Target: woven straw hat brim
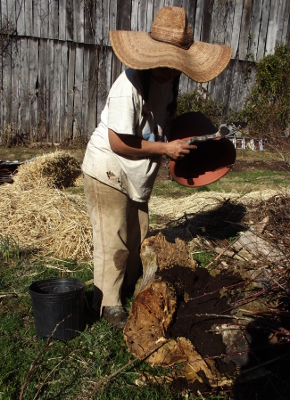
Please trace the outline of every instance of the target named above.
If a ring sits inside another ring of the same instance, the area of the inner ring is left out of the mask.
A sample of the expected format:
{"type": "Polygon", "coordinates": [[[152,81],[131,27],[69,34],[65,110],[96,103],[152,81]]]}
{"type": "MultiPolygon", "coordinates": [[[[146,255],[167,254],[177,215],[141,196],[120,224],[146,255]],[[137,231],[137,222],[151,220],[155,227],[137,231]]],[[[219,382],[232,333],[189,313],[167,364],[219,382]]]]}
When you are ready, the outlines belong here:
{"type": "Polygon", "coordinates": [[[131,68],[143,70],[161,67],[173,68],[182,72],[190,78],[198,82],[206,82],[212,80],[222,72],[228,64],[232,55],[232,49],[228,46],[220,44],[213,44],[195,41],[190,48],[186,50],[171,44],[157,41],[152,38],[149,33],[145,32],[116,30],[109,32],[111,44],[116,55],[125,65],[131,68]]]}

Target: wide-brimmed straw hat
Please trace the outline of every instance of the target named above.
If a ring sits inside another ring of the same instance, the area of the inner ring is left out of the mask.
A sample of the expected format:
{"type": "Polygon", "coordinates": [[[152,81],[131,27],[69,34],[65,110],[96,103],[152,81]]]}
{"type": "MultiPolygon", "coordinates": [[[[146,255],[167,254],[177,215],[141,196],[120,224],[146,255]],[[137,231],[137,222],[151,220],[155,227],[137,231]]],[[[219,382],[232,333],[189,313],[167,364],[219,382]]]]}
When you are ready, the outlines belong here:
{"type": "Polygon", "coordinates": [[[228,46],[220,44],[213,44],[197,41],[193,41],[193,34],[188,22],[185,10],[179,7],[164,7],[158,11],[152,24],[150,33],[146,32],[115,30],[109,32],[111,44],[116,55],[124,64],[131,68],[141,70],[151,69],[159,67],[166,67],[178,70],[182,72],[195,81],[200,82],[206,82],[213,79],[221,73],[230,61],[232,53],[232,49],[228,46]]]}

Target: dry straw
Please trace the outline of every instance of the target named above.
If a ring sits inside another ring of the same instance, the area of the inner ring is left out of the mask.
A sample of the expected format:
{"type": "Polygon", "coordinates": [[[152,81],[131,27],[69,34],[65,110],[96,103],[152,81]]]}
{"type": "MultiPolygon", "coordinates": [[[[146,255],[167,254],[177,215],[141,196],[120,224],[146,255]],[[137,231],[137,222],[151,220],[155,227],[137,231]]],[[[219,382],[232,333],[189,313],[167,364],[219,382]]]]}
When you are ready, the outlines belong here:
{"type": "Polygon", "coordinates": [[[80,172],[79,162],[67,152],[58,152],[35,158],[35,160],[21,166],[13,184],[0,187],[1,198],[0,207],[1,235],[9,235],[18,240],[20,248],[31,251],[38,256],[43,256],[50,254],[57,258],[69,258],[76,259],[91,258],[92,252],[92,230],[86,208],[85,200],[75,196],[67,195],[55,187],[64,187],[71,186],[80,172]]]}

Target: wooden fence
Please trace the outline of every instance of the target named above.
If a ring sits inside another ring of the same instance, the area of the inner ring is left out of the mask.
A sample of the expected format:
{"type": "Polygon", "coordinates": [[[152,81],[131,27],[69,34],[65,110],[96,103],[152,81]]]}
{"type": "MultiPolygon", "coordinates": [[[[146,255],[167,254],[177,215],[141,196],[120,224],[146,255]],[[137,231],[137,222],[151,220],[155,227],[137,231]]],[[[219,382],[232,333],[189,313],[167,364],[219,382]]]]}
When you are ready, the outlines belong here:
{"type": "MultiPolygon", "coordinates": [[[[98,122],[110,86],[124,68],[113,53],[109,40],[109,29],[143,30],[150,31],[152,21],[157,11],[164,5],[177,5],[186,9],[194,34],[194,40],[229,44],[233,49],[233,56],[229,65],[221,75],[212,81],[203,85],[210,93],[214,99],[236,110],[241,108],[254,81],[255,65],[249,73],[248,66],[250,61],[259,61],[267,54],[273,54],[276,43],[289,42],[290,28],[289,20],[290,0],[82,0],[0,0],[0,88],[0,133],[3,139],[12,134],[27,135],[33,140],[44,140],[58,142],[77,137],[88,138],[98,122]]],[[[182,75],[180,87],[182,93],[188,92],[196,88],[196,83],[182,75]]]]}

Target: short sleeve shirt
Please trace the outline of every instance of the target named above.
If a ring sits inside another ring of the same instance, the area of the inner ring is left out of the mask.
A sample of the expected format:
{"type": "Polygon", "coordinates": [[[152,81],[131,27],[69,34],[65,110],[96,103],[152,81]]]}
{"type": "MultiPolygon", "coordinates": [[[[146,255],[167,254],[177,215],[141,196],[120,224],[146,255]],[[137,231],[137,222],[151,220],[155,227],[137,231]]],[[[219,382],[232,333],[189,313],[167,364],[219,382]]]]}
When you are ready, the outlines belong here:
{"type": "Polygon", "coordinates": [[[142,139],[151,141],[164,140],[172,118],[167,116],[167,106],[172,100],[172,81],[166,84],[160,84],[151,77],[149,89],[148,101],[145,106],[146,110],[144,114],[144,107],[142,75],[141,71],[128,69],[120,75],[111,88],[98,126],[93,133],[88,143],[82,167],[84,172],[104,183],[117,189],[129,196],[132,200],[144,202],[149,199],[160,164],[161,156],[142,157],[122,156],[112,152],[108,136],[108,128],[119,134],[134,135],[142,139]]]}

